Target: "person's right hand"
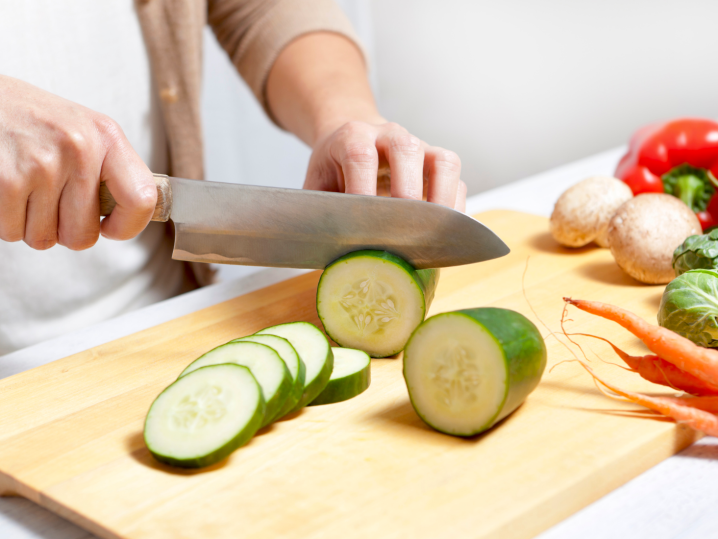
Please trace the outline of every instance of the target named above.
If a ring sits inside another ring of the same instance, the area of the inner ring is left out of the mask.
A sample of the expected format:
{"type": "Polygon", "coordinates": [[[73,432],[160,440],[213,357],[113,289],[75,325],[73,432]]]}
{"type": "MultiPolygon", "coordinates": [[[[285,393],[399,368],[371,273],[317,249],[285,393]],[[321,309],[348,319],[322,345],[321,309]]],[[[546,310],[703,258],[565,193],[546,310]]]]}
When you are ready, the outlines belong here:
{"type": "Polygon", "coordinates": [[[0,239],[10,242],[23,240],[34,249],[47,249],[58,243],[74,250],[87,249],[95,244],[100,233],[109,239],[122,240],[133,238],[146,227],[154,211],[157,195],[152,173],[133,149],[119,126],[108,117],[16,79],[0,75],[0,239]],[[117,203],[113,212],[100,225],[99,186],[104,180],[117,203]]]}

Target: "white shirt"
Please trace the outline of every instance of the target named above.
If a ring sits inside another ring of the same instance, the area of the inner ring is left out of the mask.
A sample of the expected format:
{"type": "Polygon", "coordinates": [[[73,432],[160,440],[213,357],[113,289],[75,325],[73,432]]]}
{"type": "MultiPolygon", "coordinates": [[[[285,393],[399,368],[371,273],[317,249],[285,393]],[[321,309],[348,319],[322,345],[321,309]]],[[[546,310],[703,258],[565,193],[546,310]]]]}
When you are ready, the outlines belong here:
{"type": "MultiPolygon", "coordinates": [[[[132,0],[59,2],[55,0],[23,0],[19,2],[0,2],[0,73],[14,77],[105,114],[117,121],[135,150],[154,172],[166,172],[167,149],[158,106],[152,85],[148,58],[132,0]]],[[[22,242],[7,243],[0,240],[0,355],[167,298],[178,293],[183,281],[183,265],[171,260],[171,248],[162,224],[153,223],[136,239],[117,243],[101,237],[93,248],[77,253],[58,245],[47,251],[35,251],[22,242]]]]}

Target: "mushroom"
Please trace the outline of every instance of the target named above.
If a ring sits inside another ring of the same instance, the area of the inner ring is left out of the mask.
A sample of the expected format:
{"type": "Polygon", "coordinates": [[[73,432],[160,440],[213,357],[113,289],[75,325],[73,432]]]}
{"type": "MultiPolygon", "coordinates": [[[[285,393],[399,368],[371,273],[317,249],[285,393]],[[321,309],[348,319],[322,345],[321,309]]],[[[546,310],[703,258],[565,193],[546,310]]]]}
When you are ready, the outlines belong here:
{"type": "Polygon", "coordinates": [[[650,193],[638,195],[620,206],[609,223],[607,234],[611,251],[618,265],[628,274],[639,281],[650,284],[669,283],[676,276],[672,267],[672,256],[675,249],[689,236],[701,233],[701,226],[694,212],[679,199],[667,194],[650,193]]]}
{"type": "Polygon", "coordinates": [[[625,202],[633,197],[631,189],[623,182],[615,178],[602,176],[594,176],[582,181],[565,191],[556,202],[550,221],[550,231],[554,238],[561,244],[568,247],[581,247],[593,241],[602,247],[607,247],[606,231],[610,220],[616,210],[625,202]]]}

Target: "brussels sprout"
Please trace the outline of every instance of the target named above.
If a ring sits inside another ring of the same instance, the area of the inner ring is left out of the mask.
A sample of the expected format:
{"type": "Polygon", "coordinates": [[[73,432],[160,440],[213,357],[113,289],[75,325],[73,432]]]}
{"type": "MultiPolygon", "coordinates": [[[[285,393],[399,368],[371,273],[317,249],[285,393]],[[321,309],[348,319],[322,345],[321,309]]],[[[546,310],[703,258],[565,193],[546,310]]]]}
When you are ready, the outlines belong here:
{"type": "Polygon", "coordinates": [[[713,270],[699,269],[687,271],[669,283],[664,291],[658,313],[658,324],[679,334],[704,347],[718,347],[718,272],[713,270]]]}
{"type": "Polygon", "coordinates": [[[672,265],[675,271],[677,277],[686,272],[692,269],[718,269],[718,229],[714,229],[709,234],[689,236],[674,252],[672,260],[672,265]]]}

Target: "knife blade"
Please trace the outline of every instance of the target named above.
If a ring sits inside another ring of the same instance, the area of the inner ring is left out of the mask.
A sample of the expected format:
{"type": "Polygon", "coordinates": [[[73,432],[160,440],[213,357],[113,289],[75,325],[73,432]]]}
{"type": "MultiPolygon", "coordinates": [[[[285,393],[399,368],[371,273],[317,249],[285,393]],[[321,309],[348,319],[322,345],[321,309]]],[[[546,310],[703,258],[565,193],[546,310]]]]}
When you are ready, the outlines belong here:
{"type": "MultiPolygon", "coordinates": [[[[473,263],[500,257],[509,253],[509,247],[488,227],[461,212],[437,204],[414,200],[191,180],[154,174],[158,190],[158,202],[152,221],[172,220],[175,227],[174,259],[197,262],[259,266],[322,269],[344,254],[361,249],[385,250],[400,256],[418,269],[447,267],[473,263]]],[[[103,182],[100,189],[101,215],[109,215],[116,202],[103,182]]]]}

